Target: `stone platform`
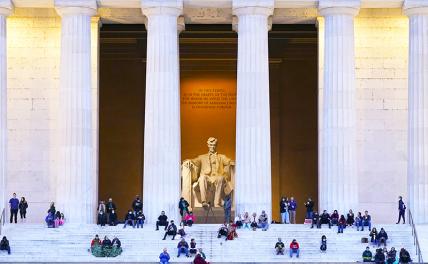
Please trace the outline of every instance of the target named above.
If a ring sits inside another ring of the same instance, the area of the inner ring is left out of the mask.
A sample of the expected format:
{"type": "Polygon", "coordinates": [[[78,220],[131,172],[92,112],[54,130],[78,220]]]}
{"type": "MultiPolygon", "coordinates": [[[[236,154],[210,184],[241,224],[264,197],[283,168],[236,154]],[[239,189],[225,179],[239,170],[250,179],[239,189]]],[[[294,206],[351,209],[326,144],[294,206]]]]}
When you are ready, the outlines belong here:
{"type": "MultiPolygon", "coordinates": [[[[13,255],[8,255],[0,251],[0,262],[16,263],[21,262],[69,262],[78,263],[91,262],[116,263],[120,262],[133,263],[158,263],[158,256],[164,247],[168,248],[173,263],[190,263],[191,259],[184,257],[176,258],[176,249],[178,236],[174,242],[170,238],[163,241],[163,231],[155,231],[155,227],[146,225],[143,229],[124,228],[120,226],[112,227],[102,227],[94,225],[68,225],[55,229],[49,229],[42,225],[31,224],[5,225],[2,235],[6,235],[10,241],[13,255]],[[107,236],[111,239],[116,235],[122,242],[123,254],[116,258],[95,258],[88,251],[91,240],[96,233],[101,237],[107,236]]],[[[197,247],[202,247],[210,263],[265,263],[298,262],[302,263],[327,262],[355,262],[361,260],[361,255],[367,244],[359,243],[362,236],[368,237],[368,230],[362,232],[350,227],[342,234],[337,234],[337,228],[310,229],[308,225],[271,225],[268,231],[262,231],[238,230],[239,237],[232,241],[217,238],[218,224],[200,224],[186,229],[187,234],[186,239],[195,238],[197,243],[197,247]],[[301,245],[301,255],[299,259],[294,258],[290,259],[287,255],[281,256],[275,256],[273,248],[279,236],[287,246],[294,237],[301,245]],[[327,235],[328,249],[326,253],[321,253],[319,249],[321,235],[327,235]]],[[[397,225],[374,225],[379,229],[383,226],[389,234],[388,247],[394,246],[397,250],[403,247],[407,248],[415,260],[415,252],[411,232],[411,228],[407,225],[397,225]]]]}

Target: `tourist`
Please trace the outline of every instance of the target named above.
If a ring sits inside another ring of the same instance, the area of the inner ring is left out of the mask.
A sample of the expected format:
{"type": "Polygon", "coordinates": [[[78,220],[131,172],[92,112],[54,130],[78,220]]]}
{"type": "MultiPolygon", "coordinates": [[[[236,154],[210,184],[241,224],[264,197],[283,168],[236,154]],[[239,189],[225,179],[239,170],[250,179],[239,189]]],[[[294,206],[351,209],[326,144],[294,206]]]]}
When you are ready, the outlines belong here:
{"type": "Polygon", "coordinates": [[[196,254],[196,255],[193,261],[193,264],[208,264],[208,262],[200,255],[202,254],[196,254]]]}
{"type": "Polygon", "coordinates": [[[399,224],[401,220],[402,218],[403,220],[403,224],[405,224],[405,213],[406,207],[402,199],[402,196],[399,196],[398,207],[399,214],[397,223],[395,224],[399,224]]]}
{"type": "Polygon", "coordinates": [[[385,230],[383,229],[385,228],[381,228],[381,229],[377,236],[376,235],[376,240],[378,244],[379,247],[382,244],[384,244],[385,248],[387,246],[386,242],[388,238],[388,236],[385,230]]]}
{"type": "Polygon", "coordinates": [[[268,219],[268,217],[265,211],[263,209],[262,212],[259,216],[258,221],[258,228],[261,228],[263,232],[264,231],[268,231],[267,230],[269,226],[268,219]]]}
{"type": "Polygon", "coordinates": [[[330,217],[331,221],[331,225],[337,225],[339,219],[339,215],[337,210],[334,210],[330,217]]]}
{"type": "Polygon", "coordinates": [[[21,222],[26,220],[26,213],[28,206],[28,204],[25,198],[26,197],[21,197],[21,201],[20,201],[18,206],[19,208],[19,210],[21,222]]]}
{"type": "Polygon", "coordinates": [[[369,231],[371,231],[371,216],[369,215],[367,210],[366,209],[364,216],[362,218],[362,231],[364,230],[364,226],[368,226],[369,227],[369,231]]]}
{"type": "Polygon", "coordinates": [[[59,228],[58,227],[63,225],[64,223],[62,215],[60,211],[57,211],[55,215],[55,219],[54,222],[55,228],[59,228]]]}
{"type": "Polygon", "coordinates": [[[179,234],[181,238],[186,236],[185,227],[184,223],[182,222],[180,222],[179,228],[177,232],[178,234],[178,236],[179,234]]]}
{"type": "Polygon", "coordinates": [[[185,214],[189,212],[188,208],[189,206],[189,204],[182,196],[179,201],[178,207],[179,207],[180,214],[182,218],[186,215],[185,214]]]}
{"type": "Polygon", "coordinates": [[[370,247],[367,246],[365,251],[364,251],[362,255],[363,261],[364,262],[372,262],[372,252],[370,251],[370,247]]]}
{"type": "Polygon", "coordinates": [[[6,237],[7,236],[3,236],[2,240],[0,242],[0,250],[7,251],[10,256],[11,253],[11,251],[10,247],[9,242],[6,237]]]}
{"type": "Polygon", "coordinates": [[[186,242],[184,238],[181,238],[181,241],[178,243],[177,248],[178,249],[177,258],[183,253],[187,256],[185,257],[190,257],[189,254],[189,246],[187,242],[186,242]]]}
{"type": "Polygon", "coordinates": [[[252,230],[255,231],[256,231],[256,230],[258,226],[256,219],[256,215],[257,216],[255,212],[252,214],[252,221],[250,225],[252,230]]]}
{"type": "Polygon", "coordinates": [[[112,247],[112,243],[110,239],[106,236],[105,236],[103,241],[102,242],[102,247],[103,249],[110,248],[112,247]]]}
{"type": "Polygon", "coordinates": [[[112,198],[109,198],[107,203],[106,206],[106,211],[109,217],[108,221],[111,226],[113,222],[114,227],[117,223],[117,217],[116,213],[112,214],[112,213],[116,211],[116,205],[114,203],[112,198]],[[115,219],[110,219],[110,216],[115,217],[115,219]]]}
{"type": "Polygon", "coordinates": [[[312,219],[312,218],[314,203],[311,198],[308,198],[308,201],[304,204],[306,208],[306,217],[304,218],[308,219],[312,219]]]}
{"type": "Polygon", "coordinates": [[[330,215],[326,212],[328,211],[324,210],[320,217],[320,218],[318,222],[318,228],[322,228],[320,227],[324,224],[328,224],[329,228],[331,228],[331,226],[330,215]]]}
{"type": "Polygon", "coordinates": [[[117,237],[113,237],[115,238],[112,240],[112,246],[117,248],[121,248],[121,242],[117,237]]]}
{"type": "Polygon", "coordinates": [[[96,252],[96,254],[93,253],[94,256],[101,257],[116,257],[122,253],[121,243],[119,239],[115,238],[113,241],[109,240],[107,236],[105,236],[105,237],[101,244],[101,252],[96,252]]]}
{"type": "Polygon", "coordinates": [[[314,227],[314,225],[318,227],[317,228],[319,228],[318,226],[319,222],[319,216],[317,212],[315,212],[317,211],[313,212],[312,217],[311,229],[312,228],[314,227]]]}
{"type": "Polygon", "coordinates": [[[289,205],[288,198],[286,197],[282,197],[280,203],[281,222],[283,224],[289,224],[289,214],[288,209],[289,205]]]}
{"type": "Polygon", "coordinates": [[[164,226],[166,231],[168,224],[168,218],[165,214],[165,211],[161,211],[161,215],[158,217],[158,221],[156,223],[156,230],[159,230],[159,226],[164,226]]]}
{"type": "Polygon", "coordinates": [[[194,212],[189,211],[191,212],[187,212],[184,218],[184,221],[185,225],[189,226],[190,228],[195,222],[195,217],[193,213],[194,212]]]}
{"type": "Polygon", "coordinates": [[[13,193],[13,197],[9,200],[10,212],[10,223],[12,223],[14,218],[14,223],[17,224],[17,215],[19,208],[19,203],[20,203],[19,199],[16,198],[16,193],[13,193]]]}
{"type": "Polygon", "coordinates": [[[291,197],[289,204],[289,208],[288,206],[289,211],[290,223],[292,224],[296,224],[296,215],[297,203],[294,199],[294,197],[291,197]]]}
{"type": "Polygon", "coordinates": [[[344,215],[341,215],[338,222],[337,227],[338,225],[338,233],[343,233],[343,232],[347,225],[346,219],[345,219],[344,215]]]}
{"type": "Polygon", "coordinates": [[[235,224],[238,229],[240,229],[243,225],[243,223],[242,219],[241,214],[237,214],[237,216],[235,218],[235,224]]]}
{"type": "Polygon", "coordinates": [[[123,229],[124,227],[125,229],[128,224],[132,225],[133,228],[135,228],[135,216],[133,212],[131,211],[133,210],[128,210],[128,212],[125,216],[124,220],[124,224],[123,229]]]}
{"type": "Polygon", "coordinates": [[[325,235],[322,235],[321,239],[321,243],[320,248],[321,252],[326,252],[327,248],[327,240],[325,235]]]}
{"type": "Polygon", "coordinates": [[[385,255],[383,251],[381,250],[383,249],[378,249],[377,248],[376,253],[374,257],[374,262],[377,264],[384,264],[385,262],[385,255]]]}
{"type": "Polygon", "coordinates": [[[294,253],[295,255],[296,253],[296,257],[299,258],[299,255],[300,251],[298,241],[297,243],[296,239],[293,239],[291,243],[290,242],[290,246],[289,255],[291,259],[294,253]]]}
{"type": "Polygon", "coordinates": [[[278,243],[277,241],[275,245],[276,255],[284,255],[285,247],[284,243],[283,243],[281,238],[278,238],[278,243]]]}
{"type": "Polygon", "coordinates": [[[103,257],[102,245],[102,241],[100,240],[98,235],[96,234],[94,239],[91,242],[91,246],[90,250],[92,255],[96,257],[103,257]]]}
{"type": "Polygon", "coordinates": [[[408,263],[412,262],[412,260],[409,253],[406,249],[402,248],[401,249],[399,255],[399,262],[403,264],[404,263],[408,263]]]}
{"type": "Polygon", "coordinates": [[[376,228],[374,227],[369,234],[370,238],[371,238],[370,242],[377,245],[377,239],[378,233],[376,228]]]}
{"type": "Polygon", "coordinates": [[[45,221],[47,225],[48,228],[54,228],[55,226],[55,215],[51,213],[53,212],[48,212],[48,215],[46,216],[45,221]]]}
{"type": "Polygon", "coordinates": [[[247,212],[245,212],[243,218],[243,225],[244,229],[246,228],[250,229],[251,220],[249,216],[249,213],[247,212]]]}
{"type": "Polygon", "coordinates": [[[218,233],[217,239],[218,238],[222,238],[220,237],[225,236],[227,240],[228,231],[229,231],[227,226],[228,225],[224,224],[219,228],[218,233]]]}
{"type": "Polygon", "coordinates": [[[94,238],[91,242],[91,248],[97,245],[101,246],[101,239],[100,241],[99,237],[97,233],[94,238]]]}
{"type": "Polygon", "coordinates": [[[353,213],[352,209],[350,209],[347,215],[347,225],[349,226],[353,226],[353,225],[355,221],[354,217],[354,213],[353,213]]]}
{"type": "Polygon", "coordinates": [[[145,216],[141,210],[139,211],[137,211],[136,216],[136,224],[137,228],[143,228],[143,227],[145,220],[145,216]]]}
{"type": "Polygon", "coordinates": [[[172,236],[172,240],[174,240],[176,235],[177,235],[177,227],[174,222],[175,221],[171,220],[170,223],[165,230],[166,230],[163,240],[166,240],[167,235],[168,236],[172,236]]]}
{"type": "Polygon", "coordinates": [[[105,205],[104,201],[100,201],[100,203],[98,207],[98,222],[97,220],[98,225],[105,226],[107,222],[106,206],[105,205]]]}
{"type": "Polygon", "coordinates": [[[360,227],[361,227],[361,231],[363,231],[363,218],[361,214],[361,212],[358,212],[356,217],[355,220],[355,224],[357,228],[357,230],[358,232],[360,227]]]}
{"type": "Polygon", "coordinates": [[[202,248],[200,248],[199,247],[198,252],[202,257],[205,261],[206,260],[206,256],[205,253],[204,253],[202,248]]]}
{"type": "Polygon", "coordinates": [[[134,201],[132,203],[132,208],[135,215],[138,212],[143,210],[143,205],[140,199],[140,196],[138,195],[136,195],[134,201]]]}
{"type": "Polygon", "coordinates": [[[224,196],[224,202],[223,206],[224,210],[224,222],[229,224],[231,216],[232,200],[230,193],[229,195],[224,196]]]}
{"type": "Polygon", "coordinates": [[[53,214],[51,215],[55,215],[56,211],[55,205],[54,202],[51,202],[50,206],[48,210],[48,214],[49,212],[53,214]]]}
{"type": "Polygon", "coordinates": [[[190,242],[190,247],[189,254],[192,256],[197,254],[196,243],[194,238],[192,238],[190,242]]]}
{"type": "Polygon", "coordinates": [[[238,237],[238,235],[236,231],[237,228],[233,221],[231,221],[228,227],[228,233],[226,239],[227,240],[232,240],[237,237],[238,237]]]}
{"type": "Polygon", "coordinates": [[[397,253],[394,247],[392,247],[390,251],[387,254],[386,260],[386,264],[393,264],[397,262],[398,263],[397,253]]]}
{"type": "Polygon", "coordinates": [[[170,259],[170,257],[167,251],[167,248],[164,248],[162,253],[159,256],[160,264],[168,264],[170,259]]]}
{"type": "MultiPolygon", "coordinates": [[[[115,210],[111,210],[108,215],[109,223],[110,226],[116,226],[118,222],[117,219],[117,214],[115,210]]],[[[108,212],[108,209],[107,210],[108,212]]]]}

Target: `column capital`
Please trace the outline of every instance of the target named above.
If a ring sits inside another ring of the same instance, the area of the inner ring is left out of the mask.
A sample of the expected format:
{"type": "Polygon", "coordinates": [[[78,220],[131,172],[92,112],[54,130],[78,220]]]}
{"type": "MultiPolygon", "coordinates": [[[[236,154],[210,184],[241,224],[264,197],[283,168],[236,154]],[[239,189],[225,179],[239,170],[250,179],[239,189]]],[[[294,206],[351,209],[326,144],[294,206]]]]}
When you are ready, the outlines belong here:
{"type": "Polygon", "coordinates": [[[178,16],[182,15],[183,9],[183,0],[141,0],[141,7],[143,15],[147,16],[154,15],[167,15],[174,16],[178,17],[178,16]]]}
{"type": "Polygon", "coordinates": [[[323,16],[334,15],[347,15],[356,16],[359,12],[361,4],[361,0],[320,0],[319,3],[319,14],[323,16]]]}
{"type": "Polygon", "coordinates": [[[13,10],[13,4],[11,0],[0,0],[0,15],[7,16],[11,14],[13,10]]]}
{"type": "Polygon", "coordinates": [[[403,6],[404,12],[407,16],[416,15],[428,15],[428,1],[424,0],[406,0],[403,6]]]}
{"type": "Polygon", "coordinates": [[[83,15],[94,16],[97,12],[97,4],[96,0],[55,0],[55,8],[58,14],[62,17],[68,15],[83,15]]]}
{"type": "Polygon", "coordinates": [[[274,7],[274,0],[233,0],[233,14],[238,17],[242,15],[262,15],[271,16],[273,15],[274,7]]]}

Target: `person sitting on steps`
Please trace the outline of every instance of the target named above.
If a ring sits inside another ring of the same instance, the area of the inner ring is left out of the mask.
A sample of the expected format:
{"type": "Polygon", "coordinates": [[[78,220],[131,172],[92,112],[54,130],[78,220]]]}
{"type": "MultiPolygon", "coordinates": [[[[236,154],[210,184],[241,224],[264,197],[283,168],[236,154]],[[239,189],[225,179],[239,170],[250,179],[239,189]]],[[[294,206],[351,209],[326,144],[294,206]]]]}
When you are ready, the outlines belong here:
{"type": "Polygon", "coordinates": [[[362,228],[361,232],[362,231],[364,230],[364,226],[368,226],[369,227],[369,231],[371,231],[371,216],[369,215],[367,210],[366,209],[364,216],[362,218],[362,228]]]}
{"type": "Polygon", "coordinates": [[[145,221],[145,216],[141,210],[136,213],[136,227],[139,228],[141,226],[142,229],[145,221]]]}
{"type": "Polygon", "coordinates": [[[267,230],[269,226],[268,219],[268,217],[265,211],[263,209],[262,212],[259,217],[258,220],[258,228],[261,228],[263,232],[264,231],[268,231],[267,230]]]}
{"type": "Polygon", "coordinates": [[[232,221],[231,221],[228,227],[228,233],[226,239],[227,240],[233,240],[233,239],[238,237],[238,235],[236,231],[237,228],[235,223],[232,221]]]}
{"type": "Polygon", "coordinates": [[[257,216],[255,212],[252,214],[252,218],[253,217],[251,224],[250,225],[252,230],[255,231],[256,231],[256,230],[258,226],[257,222],[256,221],[256,216],[257,216]]]}
{"type": "Polygon", "coordinates": [[[370,251],[370,247],[367,246],[365,251],[364,251],[362,255],[363,261],[364,262],[372,262],[372,252],[370,251]]]}
{"type": "Polygon", "coordinates": [[[0,242],[0,250],[2,250],[7,251],[10,256],[11,252],[11,251],[10,247],[9,242],[6,237],[7,236],[3,236],[2,240],[0,242]]]}
{"type": "Polygon", "coordinates": [[[176,235],[177,235],[177,226],[175,225],[173,220],[171,220],[170,223],[166,229],[166,230],[163,240],[165,240],[168,235],[171,236],[172,236],[172,240],[174,240],[176,235]]]}
{"type": "Polygon", "coordinates": [[[319,227],[318,226],[319,222],[319,216],[317,212],[315,210],[312,215],[312,221],[311,228],[313,228],[315,224],[316,227],[317,225],[317,228],[321,228],[319,227]]]}
{"type": "Polygon", "coordinates": [[[338,228],[338,233],[343,233],[343,232],[347,225],[346,219],[345,219],[344,215],[341,215],[339,219],[337,224],[338,228]]]}
{"type": "Polygon", "coordinates": [[[190,257],[189,254],[189,246],[187,242],[186,242],[184,238],[181,238],[181,241],[178,243],[177,248],[178,249],[177,258],[183,253],[187,256],[185,257],[190,257]]]}
{"type": "Polygon", "coordinates": [[[337,210],[334,210],[330,217],[331,219],[331,225],[337,225],[337,224],[339,220],[339,215],[337,210]]]}
{"type": "Polygon", "coordinates": [[[184,218],[185,225],[189,226],[190,228],[195,222],[195,217],[193,213],[194,212],[189,211],[191,212],[186,212],[186,214],[184,218]]]}
{"type": "Polygon", "coordinates": [[[325,235],[322,235],[321,239],[321,243],[320,248],[321,252],[326,252],[327,248],[327,239],[325,235]]]}
{"type": "Polygon", "coordinates": [[[247,212],[245,212],[243,218],[243,228],[247,228],[250,229],[251,220],[249,216],[249,213],[247,212]]]}
{"type": "Polygon", "coordinates": [[[294,253],[295,255],[296,253],[296,257],[299,258],[299,255],[300,251],[298,241],[297,243],[296,239],[293,239],[291,243],[290,242],[290,247],[289,254],[291,259],[294,253]]]}
{"type": "Polygon", "coordinates": [[[320,227],[324,224],[328,224],[329,228],[331,228],[331,226],[330,215],[326,212],[328,211],[324,210],[322,215],[320,216],[320,220],[318,222],[318,228],[322,228],[320,227]]]}
{"type": "Polygon", "coordinates": [[[125,216],[124,220],[125,222],[123,228],[126,228],[127,225],[131,225],[134,229],[135,227],[135,216],[133,212],[131,211],[133,210],[128,210],[128,212],[125,216]]]}
{"type": "Polygon", "coordinates": [[[197,254],[196,243],[196,242],[194,238],[192,238],[190,243],[190,247],[189,254],[192,256],[197,254]]]}
{"type": "Polygon", "coordinates": [[[170,257],[167,251],[167,248],[164,248],[162,253],[159,256],[160,264],[168,264],[170,259],[170,257]]]}
{"type": "Polygon", "coordinates": [[[159,230],[159,226],[164,226],[166,231],[168,224],[168,218],[165,214],[165,211],[161,211],[161,215],[158,217],[158,221],[156,223],[156,230],[159,230]]]}
{"type": "Polygon", "coordinates": [[[399,262],[403,264],[412,262],[412,260],[409,253],[406,249],[402,248],[401,249],[399,255],[399,262]]]}
{"type": "Polygon", "coordinates": [[[370,242],[377,245],[377,237],[378,233],[376,227],[373,227],[370,233],[369,232],[370,239],[371,237],[370,242]]]}
{"type": "Polygon", "coordinates": [[[285,247],[284,243],[283,243],[281,238],[278,238],[278,243],[277,241],[275,245],[276,255],[284,255],[285,247]]]}
{"type": "Polygon", "coordinates": [[[383,229],[385,228],[381,228],[381,229],[377,236],[376,235],[376,240],[378,244],[379,247],[382,244],[384,244],[385,248],[387,246],[386,242],[388,238],[388,236],[385,230],[383,229]]]}
{"type": "Polygon", "coordinates": [[[218,231],[218,235],[217,238],[222,238],[220,237],[225,236],[227,238],[228,233],[228,229],[226,224],[223,224],[218,231]]]}

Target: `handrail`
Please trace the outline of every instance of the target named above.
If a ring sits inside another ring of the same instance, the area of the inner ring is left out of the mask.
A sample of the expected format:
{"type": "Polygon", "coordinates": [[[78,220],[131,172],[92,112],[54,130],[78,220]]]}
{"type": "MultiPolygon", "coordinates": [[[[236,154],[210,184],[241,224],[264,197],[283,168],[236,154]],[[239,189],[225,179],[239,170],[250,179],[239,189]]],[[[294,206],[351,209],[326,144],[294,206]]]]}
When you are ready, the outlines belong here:
{"type": "Polygon", "coordinates": [[[420,245],[418,239],[414,222],[411,211],[410,212],[410,208],[408,211],[409,219],[409,223],[412,228],[412,235],[414,239],[414,244],[416,248],[416,254],[418,257],[418,262],[416,263],[423,263],[423,260],[421,252],[420,245]]]}
{"type": "Polygon", "coordinates": [[[5,223],[5,209],[4,207],[0,216],[0,234],[1,236],[2,227],[5,223]]]}

